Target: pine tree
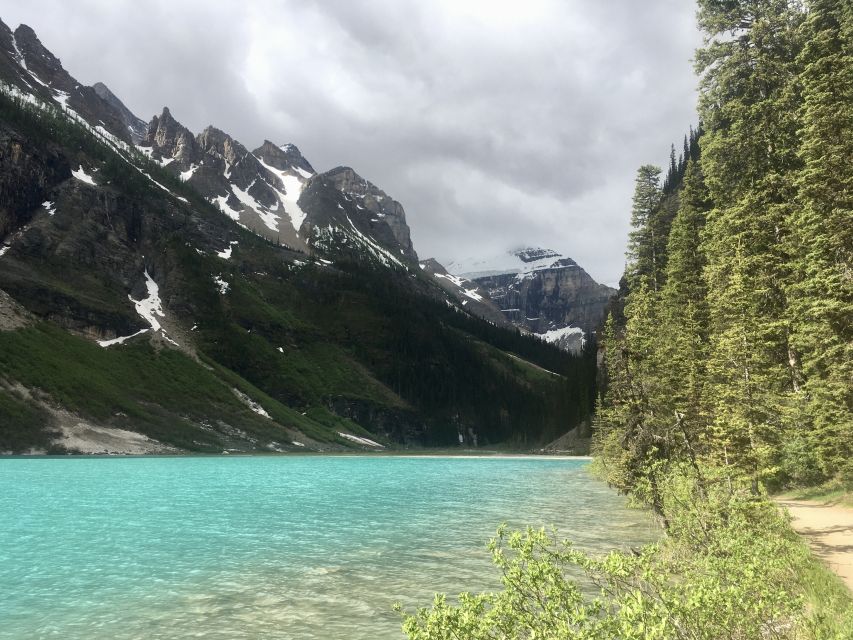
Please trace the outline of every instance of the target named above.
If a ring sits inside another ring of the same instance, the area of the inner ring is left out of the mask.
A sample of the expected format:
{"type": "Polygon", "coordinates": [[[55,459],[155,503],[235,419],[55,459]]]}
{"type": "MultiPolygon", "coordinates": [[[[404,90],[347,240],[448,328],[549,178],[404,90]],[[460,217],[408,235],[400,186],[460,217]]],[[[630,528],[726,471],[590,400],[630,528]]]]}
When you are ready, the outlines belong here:
{"type": "Polygon", "coordinates": [[[816,451],[823,475],[831,477],[844,470],[848,479],[853,477],[853,316],[853,171],[850,164],[853,157],[853,4],[848,0],[812,0],[806,27],[808,41],[800,56],[803,103],[801,112],[803,123],[800,153],[804,166],[798,177],[799,196],[795,240],[797,250],[796,275],[788,292],[795,321],[792,341],[802,362],[807,402],[805,420],[810,427],[807,445],[816,451]]]}
{"type": "Polygon", "coordinates": [[[661,202],[660,168],[652,165],[644,165],[639,168],[636,176],[631,219],[632,230],[629,236],[627,257],[629,261],[629,282],[632,286],[644,277],[648,278],[653,289],[657,289],[661,266],[660,244],[661,240],[656,216],[661,202]]]}
{"type": "Polygon", "coordinates": [[[790,317],[784,292],[790,279],[789,233],[795,195],[793,175],[799,169],[796,56],[800,47],[802,13],[797,3],[784,0],[699,0],[698,19],[706,34],[705,47],[697,53],[697,67],[703,74],[700,85],[700,114],[706,133],[702,139],[702,169],[713,205],[703,232],[703,247],[708,262],[704,272],[708,290],[710,338],[708,398],[714,402],[716,427],[723,456],[754,477],[777,478],[774,443],[780,441],[788,395],[794,391],[797,374],[789,343],[790,317]]]}
{"type": "Polygon", "coordinates": [[[696,466],[706,446],[707,413],[702,404],[706,372],[705,363],[708,352],[708,326],[706,289],[702,274],[706,260],[700,245],[701,234],[710,205],[699,164],[692,160],[688,160],[679,199],[679,207],[669,235],[666,283],[662,291],[660,300],[662,322],[658,332],[663,336],[661,359],[662,386],[666,391],[660,398],[666,403],[660,410],[672,417],[676,432],[673,437],[681,456],[687,458],[696,466]]]}

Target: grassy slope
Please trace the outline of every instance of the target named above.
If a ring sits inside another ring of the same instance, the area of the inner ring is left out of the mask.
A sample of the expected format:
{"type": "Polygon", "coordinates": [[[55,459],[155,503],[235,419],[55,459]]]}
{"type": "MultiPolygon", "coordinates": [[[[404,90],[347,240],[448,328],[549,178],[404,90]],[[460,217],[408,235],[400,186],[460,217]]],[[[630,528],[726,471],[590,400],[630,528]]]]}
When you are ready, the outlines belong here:
{"type": "MultiPolygon", "coordinates": [[[[156,350],[143,338],[118,347],[102,348],[85,339],[74,336],[46,322],[30,328],[0,333],[0,368],[7,379],[15,380],[28,389],[39,390],[63,407],[104,424],[132,428],[162,442],[193,451],[221,451],[227,442],[222,434],[199,426],[223,421],[246,434],[261,447],[271,442],[289,443],[291,434],[279,425],[300,431],[319,442],[341,441],[334,432],[338,428],[349,430],[352,425],[328,414],[321,420],[310,418],[272,399],[238,376],[218,366],[206,367],[180,352],[169,349],[156,350]],[[275,420],[269,420],[251,411],[233,392],[235,388],[257,400],[275,420]]],[[[21,449],[44,444],[42,432],[33,430],[47,422],[45,413],[8,390],[0,391],[0,415],[10,418],[2,431],[2,449],[21,449]]]]}

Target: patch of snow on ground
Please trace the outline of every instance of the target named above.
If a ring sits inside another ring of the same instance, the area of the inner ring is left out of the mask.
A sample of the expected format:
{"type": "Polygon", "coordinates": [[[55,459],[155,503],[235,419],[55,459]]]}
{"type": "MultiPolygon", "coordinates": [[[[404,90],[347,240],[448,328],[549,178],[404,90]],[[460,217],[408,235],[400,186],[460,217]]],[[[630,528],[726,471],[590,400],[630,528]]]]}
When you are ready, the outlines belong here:
{"type": "Polygon", "coordinates": [[[217,253],[217,257],[224,259],[230,259],[233,250],[233,246],[238,244],[238,241],[231,241],[228,247],[222,251],[217,253]]]}
{"type": "Polygon", "coordinates": [[[102,347],[108,347],[117,344],[123,344],[127,340],[145,333],[150,330],[146,328],[128,336],[118,337],[114,339],[106,340],[100,340],[96,342],[102,347]]]}
{"type": "Polygon", "coordinates": [[[235,185],[231,185],[232,191],[240,201],[254,211],[261,219],[266,226],[272,231],[279,232],[279,216],[269,211],[254,198],[248,192],[254,184],[254,180],[245,191],[235,185]]]}
{"type": "Polygon", "coordinates": [[[155,316],[164,317],[161,300],[159,296],[159,289],[157,284],[151,277],[146,269],[144,273],[146,280],[146,285],[148,296],[138,301],[134,300],[129,294],[128,298],[134,303],[137,313],[146,320],[154,331],[159,331],[161,326],[155,316]]]}
{"type": "Polygon", "coordinates": [[[217,286],[221,294],[223,295],[227,294],[229,287],[229,283],[222,279],[221,275],[213,277],[213,281],[217,286]]]}
{"type": "Polygon", "coordinates": [[[200,166],[193,163],[189,169],[180,173],[180,177],[181,181],[186,182],[191,179],[191,178],[195,172],[200,166]]]}
{"type": "Polygon", "coordinates": [[[553,343],[558,341],[562,338],[567,336],[581,334],[583,336],[584,332],[582,328],[570,326],[552,330],[539,334],[534,334],[538,337],[549,343],[553,343]]]}
{"type": "MultiPolygon", "coordinates": [[[[261,158],[255,157],[263,167],[282,181],[285,190],[284,192],[274,189],[279,197],[295,231],[298,232],[307,215],[298,204],[299,197],[300,197],[304,187],[304,181],[298,177],[291,175],[285,171],[276,168],[266,163],[261,158]]],[[[306,178],[311,177],[312,174],[296,169],[306,178]]]]}
{"type": "Polygon", "coordinates": [[[292,441],[292,445],[300,447],[305,447],[305,444],[297,441],[292,441]]]}
{"type": "Polygon", "coordinates": [[[438,278],[443,278],[449,280],[460,289],[465,296],[476,301],[481,302],[483,301],[483,297],[477,292],[476,288],[469,289],[465,287],[465,283],[472,284],[465,279],[449,274],[445,274],[435,273],[434,276],[438,278]]]}
{"type": "Polygon", "coordinates": [[[72,171],[72,176],[78,180],[93,186],[97,186],[93,178],[83,169],[82,165],[80,165],[77,171],[72,171]]]}
{"type": "Polygon", "coordinates": [[[18,63],[23,69],[27,70],[27,67],[25,59],[17,44],[16,39],[13,32],[11,35],[12,39],[12,43],[16,53],[18,63]]]}
{"type": "Polygon", "coordinates": [[[219,196],[210,200],[212,204],[218,205],[219,209],[233,220],[238,222],[240,217],[240,212],[233,209],[227,204],[228,196],[219,196]]]}
{"type": "MultiPolygon", "coordinates": [[[[567,256],[548,250],[527,249],[516,251],[508,251],[499,255],[485,258],[469,258],[461,260],[447,261],[445,265],[448,271],[460,276],[470,279],[492,275],[511,274],[516,274],[520,280],[530,276],[536,271],[552,268],[558,260],[566,259],[567,256]],[[530,256],[536,252],[540,252],[542,257],[525,262],[518,254],[530,256]]],[[[563,266],[559,268],[569,268],[563,266]]]]}
{"type": "Polygon", "coordinates": [[[338,432],[338,435],[346,439],[356,443],[362,445],[380,448],[385,448],[384,446],[376,442],[369,439],[341,432],[338,432]]]}
{"type": "Polygon", "coordinates": [[[3,256],[10,248],[10,246],[8,245],[2,245],[4,246],[0,247],[0,256],[3,256]]]}
{"type": "Polygon", "coordinates": [[[46,210],[48,214],[52,216],[56,213],[55,205],[56,204],[50,201],[46,201],[42,203],[42,205],[46,210]]]}
{"type": "Polygon", "coordinates": [[[261,405],[253,400],[247,395],[234,388],[232,390],[238,398],[239,398],[254,412],[266,418],[271,419],[272,418],[261,405]]]}

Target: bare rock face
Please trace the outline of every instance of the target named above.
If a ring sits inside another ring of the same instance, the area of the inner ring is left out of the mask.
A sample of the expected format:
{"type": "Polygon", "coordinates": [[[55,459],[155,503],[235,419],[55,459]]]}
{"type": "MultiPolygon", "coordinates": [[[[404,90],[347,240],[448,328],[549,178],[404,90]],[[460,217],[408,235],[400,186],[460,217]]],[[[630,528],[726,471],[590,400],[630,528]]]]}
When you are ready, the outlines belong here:
{"type": "Polygon", "coordinates": [[[71,170],[66,158],[57,150],[46,152],[27,143],[27,139],[4,127],[0,127],[0,241],[4,240],[13,233],[25,226],[32,219],[33,211],[48,199],[47,195],[52,187],[71,176],[71,170]]]}
{"type": "Polygon", "coordinates": [[[401,204],[389,196],[375,185],[361,177],[352,169],[348,167],[338,167],[324,174],[325,178],[331,182],[337,190],[356,198],[357,206],[362,208],[377,218],[382,219],[390,229],[395,239],[403,249],[407,258],[416,261],[417,259],[410,236],[410,231],[405,219],[405,212],[401,204]]]}
{"type": "Polygon", "coordinates": [[[578,327],[587,332],[594,331],[601,321],[607,303],[614,291],[608,287],[598,284],[579,266],[570,260],[558,260],[552,266],[521,277],[516,274],[492,275],[474,279],[478,284],[488,291],[490,296],[514,324],[526,327],[536,333],[544,333],[550,330],[570,326],[578,327]]]}
{"type": "Polygon", "coordinates": [[[174,119],[168,107],[164,107],[160,116],[154,116],[148,126],[147,131],[142,141],[142,145],[151,148],[155,158],[170,158],[178,162],[183,168],[201,160],[201,151],[194,136],[189,130],[174,119]]]}
{"type": "Polygon", "coordinates": [[[294,144],[287,144],[282,146],[278,146],[266,139],[261,146],[253,151],[253,155],[268,165],[276,169],[304,177],[308,177],[316,172],[309,162],[303,157],[299,149],[294,144]]]}
{"type": "Polygon", "coordinates": [[[576,351],[581,347],[583,335],[593,333],[602,322],[608,302],[616,290],[598,283],[573,260],[553,250],[533,247],[521,249],[490,258],[463,260],[449,263],[448,269],[457,276],[468,278],[489,294],[489,298],[500,308],[505,318],[519,328],[539,335],[544,339],[570,351],[576,351]]]}

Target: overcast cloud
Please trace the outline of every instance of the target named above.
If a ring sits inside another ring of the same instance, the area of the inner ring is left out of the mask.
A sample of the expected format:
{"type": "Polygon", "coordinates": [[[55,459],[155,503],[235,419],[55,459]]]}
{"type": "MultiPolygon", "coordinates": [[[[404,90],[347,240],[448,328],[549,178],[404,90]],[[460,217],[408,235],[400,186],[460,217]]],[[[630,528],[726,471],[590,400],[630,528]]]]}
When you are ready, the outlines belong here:
{"type": "Polygon", "coordinates": [[[14,29],[21,22],[29,24],[75,78],[87,84],[102,81],[145,121],[167,104],[176,118],[195,132],[212,123],[253,149],[264,140],[295,143],[318,171],[347,164],[405,205],[418,255],[446,260],[471,255],[489,255],[523,245],[539,245],[567,252],[599,280],[614,285],[622,272],[634,173],[640,163],[667,163],[670,141],[679,144],[689,125],[695,123],[695,83],[690,60],[700,39],[694,25],[694,3],[683,0],[351,0],[311,2],[304,0],[0,0],[1,18],[14,29]]]}

